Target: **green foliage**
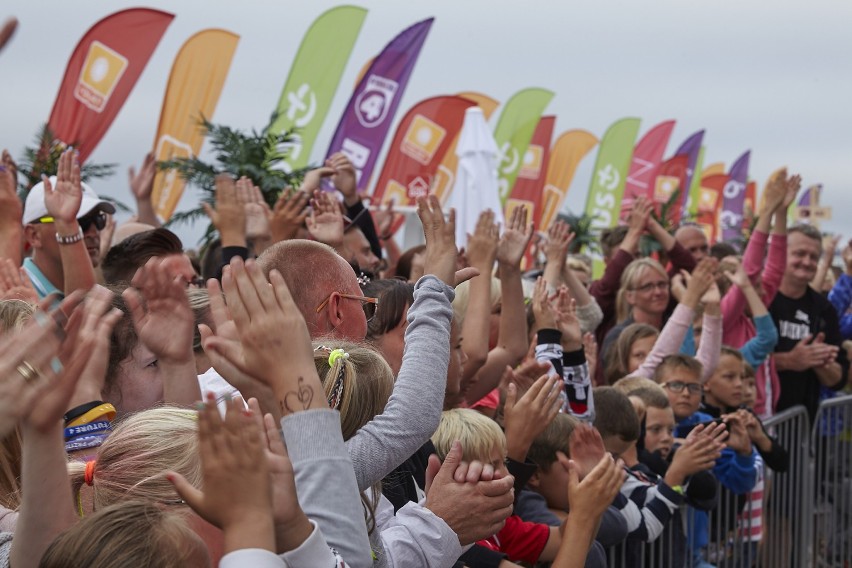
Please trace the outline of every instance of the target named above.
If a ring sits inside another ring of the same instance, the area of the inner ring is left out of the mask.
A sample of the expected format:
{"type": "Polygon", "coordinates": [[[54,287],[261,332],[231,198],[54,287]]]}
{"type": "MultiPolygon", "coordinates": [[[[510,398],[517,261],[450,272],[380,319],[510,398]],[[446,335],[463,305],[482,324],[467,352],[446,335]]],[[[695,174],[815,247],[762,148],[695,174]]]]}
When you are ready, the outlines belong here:
{"type": "MultiPolygon", "coordinates": [[[[680,206],[679,199],[681,192],[679,188],[672,192],[672,193],[667,201],[661,205],[659,214],[656,213],[656,208],[652,208],[651,213],[652,218],[658,222],[666,231],[673,234],[677,227],[675,220],[677,213],[677,206],[680,206]]],[[[639,244],[639,252],[640,256],[650,256],[656,253],[663,252],[662,247],[654,238],[649,235],[642,235],[639,244]]],[[[687,214],[683,214],[680,218],[680,223],[686,222],[692,220],[691,216],[687,214]]]]}
{"type": "MultiPolygon", "coordinates": [[[[285,171],[283,161],[287,154],[281,150],[293,142],[292,131],[276,134],[269,131],[276,118],[274,113],[268,124],[260,131],[253,129],[247,132],[212,123],[203,116],[200,123],[213,154],[213,162],[207,162],[196,156],[157,162],[161,171],[175,170],[187,184],[200,191],[199,206],[191,210],[174,214],[167,224],[172,225],[195,222],[206,217],[201,206],[202,201],[212,205],[215,200],[215,177],[220,173],[227,173],[236,178],[245,176],[259,187],[266,202],[272,207],[285,188],[300,186],[307,168],[291,172],[285,171]]],[[[202,240],[205,245],[216,236],[216,230],[209,225],[202,240]]]]}
{"type": "Polygon", "coordinates": [[[600,252],[599,236],[592,226],[596,217],[585,212],[579,215],[574,214],[569,211],[567,214],[562,213],[558,214],[558,218],[565,222],[571,227],[571,231],[575,233],[575,237],[569,247],[569,253],[576,254],[582,251],[589,253],[595,253],[600,252]]]}
{"type": "MultiPolygon", "coordinates": [[[[59,158],[66,147],[56,141],[49,127],[45,123],[39,130],[34,139],[34,146],[24,148],[24,155],[18,160],[19,194],[24,200],[31,187],[40,182],[42,173],[49,176],[56,174],[59,158]]],[[[105,179],[111,177],[115,172],[117,164],[108,164],[86,163],[81,168],[81,180],[87,182],[97,179],[105,179]]],[[[114,203],[118,209],[130,211],[128,207],[115,199],[101,196],[101,198],[114,203]]],[[[76,142],[70,145],[76,146],[76,142]]]]}

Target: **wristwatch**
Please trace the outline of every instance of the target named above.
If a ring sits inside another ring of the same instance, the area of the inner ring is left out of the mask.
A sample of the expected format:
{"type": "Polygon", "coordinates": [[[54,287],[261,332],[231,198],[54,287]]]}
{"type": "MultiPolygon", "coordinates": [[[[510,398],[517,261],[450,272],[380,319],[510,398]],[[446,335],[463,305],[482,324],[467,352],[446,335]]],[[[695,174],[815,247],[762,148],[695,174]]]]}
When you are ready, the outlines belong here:
{"type": "Polygon", "coordinates": [[[83,232],[81,227],[76,234],[68,236],[64,236],[57,233],[56,236],[56,240],[59,244],[64,245],[73,244],[81,241],[84,237],[83,232]]]}

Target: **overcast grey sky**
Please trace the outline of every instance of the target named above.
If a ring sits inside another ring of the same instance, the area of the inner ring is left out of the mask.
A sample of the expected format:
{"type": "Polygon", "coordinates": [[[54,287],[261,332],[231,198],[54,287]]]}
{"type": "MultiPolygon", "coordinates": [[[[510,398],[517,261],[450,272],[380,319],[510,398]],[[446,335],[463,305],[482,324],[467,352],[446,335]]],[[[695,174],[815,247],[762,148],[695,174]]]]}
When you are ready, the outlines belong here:
{"type": "MultiPolygon", "coordinates": [[[[433,15],[436,19],[395,119],[422,98],[468,90],[480,91],[504,102],[519,89],[536,85],[556,92],[547,112],[558,116],[556,132],[584,127],[599,137],[618,118],[635,115],[643,120],[640,135],[662,120],[677,119],[669,153],[694,131],[705,127],[706,162],[731,162],[746,149],[752,149],[750,176],[761,184],[772,170],[782,165],[802,174],[805,184],[820,182],[825,186],[823,202],[833,207],[834,219],[822,228],[852,236],[845,219],[852,211],[852,32],[852,2],[837,0],[751,0],[708,2],[676,0],[556,2],[552,0],[387,2],[373,0],[355,3],[370,9],[328,117],[313,152],[313,161],[321,160],[362,64],[406,26],[433,15]]],[[[90,159],[120,164],[119,174],[95,189],[130,203],[125,171],[152,147],[166,83],[173,59],[183,41],[202,28],[222,27],[242,36],[213,121],[241,128],[263,127],[277,102],[298,45],[311,22],[325,10],[339,3],[325,0],[305,2],[231,1],[153,1],[145,5],[177,14],[115,122],[90,159]]],[[[0,18],[13,15],[21,21],[15,38],[0,55],[1,144],[18,157],[48,116],[70,52],[90,25],[110,12],[141,4],[117,0],[108,3],[80,0],[74,2],[6,0],[0,18]]],[[[579,168],[565,206],[576,212],[583,208],[594,158],[591,154],[579,168]]],[[[178,230],[188,247],[194,245],[201,228],[178,230]]],[[[178,210],[190,207],[197,196],[188,188],[178,210]]]]}

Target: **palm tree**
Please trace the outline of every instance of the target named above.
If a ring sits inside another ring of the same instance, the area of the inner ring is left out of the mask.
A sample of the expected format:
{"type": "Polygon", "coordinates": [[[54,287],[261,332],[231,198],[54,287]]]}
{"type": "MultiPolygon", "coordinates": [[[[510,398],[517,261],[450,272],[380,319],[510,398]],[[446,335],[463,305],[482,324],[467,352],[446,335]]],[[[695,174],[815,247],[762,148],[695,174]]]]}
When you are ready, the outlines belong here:
{"type": "MultiPolygon", "coordinates": [[[[34,139],[34,147],[25,147],[23,156],[18,160],[18,193],[22,200],[25,200],[30,188],[41,181],[41,174],[52,175],[56,173],[59,159],[66,146],[56,141],[48,125],[44,124],[37,133],[34,139]]],[[[81,167],[81,180],[86,182],[96,179],[105,179],[110,177],[114,174],[117,164],[84,163],[81,167]]],[[[131,209],[119,201],[109,196],[99,196],[103,199],[112,203],[120,210],[131,212],[131,209]]],[[[76,142],[69,146],[77,146],[76,142]]]]}
{"type": "MultiPolygon", "coordinates": [[[[245,176],[258,186],[266,202],[272,207],[285,189],[289,187],[299,187],[308,168],[289,172],[284,169],[286,150],[293,141],[293,132],[274,133],[269,130],[276,117],[274,113],[268,124],[260,131],[253,129],[247,132],[212,123],[203,116],[199,124],[204,130],[206,139],[212,147],[214,162],[206,162],[197,156],[157,162],[159,170],[176,170],[183,180],[200,191],[201,195],[198,206],[192,210],[175,213],[166,225],[192,223],[206,216],[200,203],[215,204],[215,176],[224,172],[237,178],[245,176]]],[[[210,223],[202,239],[204,246],[216,237],[216,229],[210,223]]]]}
{"type": "Polygon", "coordinates": [[[568,213],[559,213],[558,218],[568,224],[575,236],[569,247],[569,253],[578,255],[585,246],[585,253],[596,253],[600,251],[599,236],[593,227],[594,216],[585,212],[579,215],[574,214],[569,211],[568,213]]]}

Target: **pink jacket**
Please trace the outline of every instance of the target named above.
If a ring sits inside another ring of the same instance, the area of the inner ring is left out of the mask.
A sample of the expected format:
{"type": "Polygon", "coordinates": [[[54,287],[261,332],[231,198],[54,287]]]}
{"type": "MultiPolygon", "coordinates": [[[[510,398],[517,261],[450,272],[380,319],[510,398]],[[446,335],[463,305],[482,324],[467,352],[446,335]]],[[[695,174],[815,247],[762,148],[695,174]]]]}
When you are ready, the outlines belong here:
{"type": "MultiPolygon", "coordinates": [[[[652,349],[641,366],[630,376],[640,376],[651,379],[656,368],[665,356],[678,353],[694,318],[694,310],[682,304],[678,304],[663,328],[652,349]]],[[[703,366],[702,384],[713,373],[718,363],[722,338],[722,318],[717,316],[711,316],[704,314],[703,319],[703,329],[700,343],[697,351],[696,358],[703,366]]]]}
{"type": "MultiPolygon", "coordinates": [[[[744,269],[754,284],[762,283],[762,300],[767,307],[771,304],[778,290],[786,267],[787,239],[786,235],[774,235],[769,243],[769,251],[764,268],[764,261],[769,235],[759,231],[754,231],[749,240],[743,258],[744,269]]],[[[734,348],[740,348],[757,334],[751,317],[746,313],[747,301],[738,286],[731,286],[721,302],[723,318],[723,343],[734,348]]],[[[773,358],[769,357],[767,361],[756,369],[756,377],[757,397],[754,410],[761,418],[773,415],[780,391],[780,385],[773,358]],[[771,384],[772,400],[767,404],[766,380],[771,384]]]]}

